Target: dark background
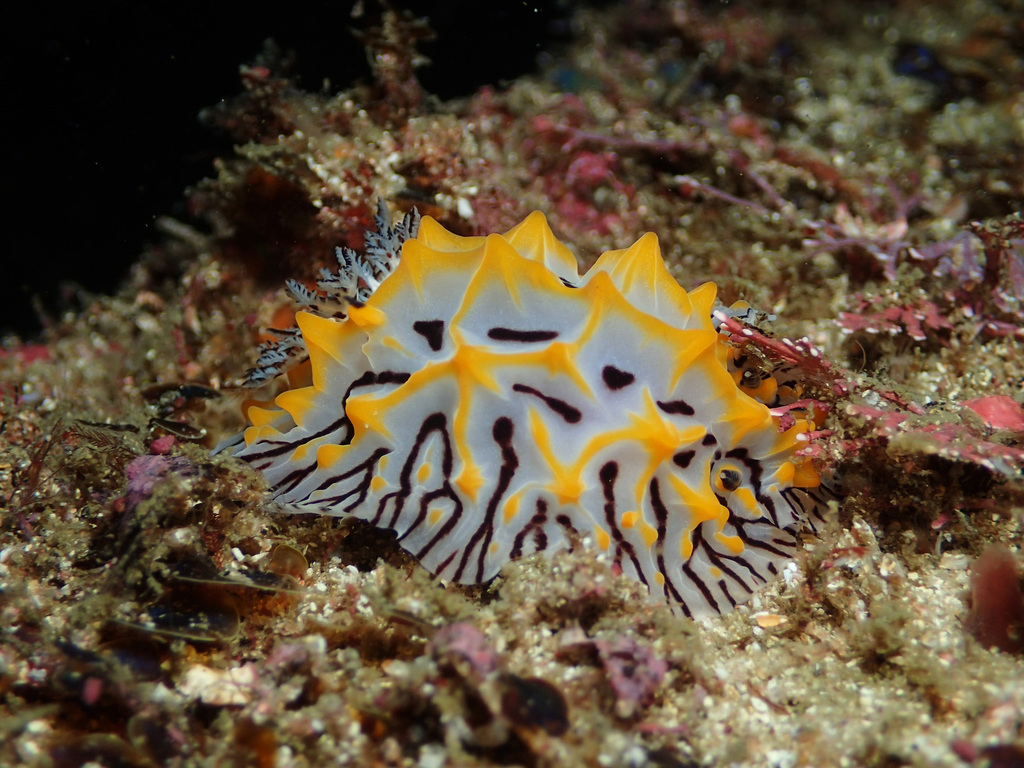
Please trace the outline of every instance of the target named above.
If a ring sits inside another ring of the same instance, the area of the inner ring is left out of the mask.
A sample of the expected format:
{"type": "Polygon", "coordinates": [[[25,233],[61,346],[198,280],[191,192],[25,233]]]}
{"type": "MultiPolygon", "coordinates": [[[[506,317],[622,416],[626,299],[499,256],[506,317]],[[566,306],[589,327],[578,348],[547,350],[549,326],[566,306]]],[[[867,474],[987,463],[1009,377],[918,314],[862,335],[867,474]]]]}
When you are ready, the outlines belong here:
{"type": "MultiPolygon", "coordinates": [[[[352,0],[337,2],[292,2],[276,4],[105,3],[53,6],[41,3],[5,11],[6,130],[4,179],[7,234],[3,245],[4,299],[0,304],[0,335],[13,331],[29,339],[41,329],[38,306],[52,317],[78,305],[84,292],[112,292],[148,243],[160,240],[152,224],[161,214],[184,218],[184,189],[213,173],[213,158],[231,153],[231,141],[199,122],[198,111],[241,92],[238,66],[253,61],[268,38],[296,54],[299,86],[318,91],[326,78],[334,92],[370,75],[363,48],[349,31],[379,14],[375,0],[366,0],[363,19],[351,18],[352,0]]],[[[419,72],[426,89],[446,99],[469,94],[488,83],[496,84],[535,70],[538,54],[568,40],[569,3],[555,0],[394,0],[391,5],[428,17],[438,38],[420,48],[434,63],[419,72]]]]}

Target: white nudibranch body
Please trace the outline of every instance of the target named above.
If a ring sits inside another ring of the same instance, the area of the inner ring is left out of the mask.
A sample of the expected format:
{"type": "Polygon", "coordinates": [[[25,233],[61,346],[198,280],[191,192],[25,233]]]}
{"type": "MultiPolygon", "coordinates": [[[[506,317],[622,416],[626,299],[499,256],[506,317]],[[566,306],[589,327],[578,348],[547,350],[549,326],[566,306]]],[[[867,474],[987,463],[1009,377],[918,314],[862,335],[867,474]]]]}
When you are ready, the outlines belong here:
{"type": "Polygon", "coordinates": [[[687,293],[667,271],[655,235],[646,234],[627,250],[605,252],[582,277],[573,254],[554,237],[543,215],[536,212],[505,234],[461,238],[414,212],[393,228],[383,205],[366,256],[339,250],[339,272],[323,272],[316,291],[291,282],[289,292],[303,308],[296,316],[297,328],[275,345],[266,345],[249,382],[260,385],[292,363],[288,389],[267,403],[247,408],[248,429],[222,447],[264,473],[276,504],[285,511],[356,517],[395,531],[402,546],[434,574],[462,583],[485,582],[513,557],[568,547],[588,537],[630,575],[688,616],[726,610],[772,579],[795,551],[797,529],[819,517],[827,495],[811,462],[797,455],[798,439],[816,426],[805,418],[784,431],[767,407],[779,401],[779,380],[735,366],[735,353],[711,321],[717,288],[710,282],[687,293]]]}

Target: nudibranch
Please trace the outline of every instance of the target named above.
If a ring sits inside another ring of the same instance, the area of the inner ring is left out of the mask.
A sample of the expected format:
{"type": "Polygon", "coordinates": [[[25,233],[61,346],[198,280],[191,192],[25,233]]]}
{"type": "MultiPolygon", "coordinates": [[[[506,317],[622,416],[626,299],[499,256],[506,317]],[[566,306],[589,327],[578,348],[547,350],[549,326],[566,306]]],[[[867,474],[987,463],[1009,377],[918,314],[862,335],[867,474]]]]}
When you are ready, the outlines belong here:
{"type": "Polygon", "coordinates": [[[394,227],[383,204],[364,254],[338,249],[339,271],[322,270],[315,290],[292,281],[287,288],[298,306],[296,326],[265,347],[247,383],[259,386],[288,368],[287,388],[271,401],[247,406],[248,429],[220,447],[263,472],[277,507],[289,512],[352,516],[396,533],[399,543],[435,575],[464,584],[488,581],[511,559],[586,543],[605,551],[622,570],[687,616],[726,611],[769,581],[796,550],[798,529],[820,517],[827,495],[810,460],[797,455],[802,436],[815,428],[808,416],[783,429],[769,407],[778,404],[781,389],[775,376],[743,367],[712,318],[717,289],[711,282],[688,292],[670,275],[651,232],[627,249],[605,252],[582,277],[574,254],[555,237],[538,211],[504,234],[462,238],[413,211],[394,227]]]}

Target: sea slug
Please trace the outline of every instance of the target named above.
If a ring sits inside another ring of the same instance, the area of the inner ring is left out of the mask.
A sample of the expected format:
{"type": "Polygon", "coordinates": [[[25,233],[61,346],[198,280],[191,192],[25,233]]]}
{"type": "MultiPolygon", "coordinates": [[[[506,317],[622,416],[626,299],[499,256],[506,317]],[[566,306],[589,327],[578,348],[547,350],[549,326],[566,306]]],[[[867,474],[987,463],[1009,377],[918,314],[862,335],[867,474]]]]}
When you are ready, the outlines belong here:
{"type": "Polygon", "coordinates": [[[797,455],[801,435],[815,428],[806,417],[784,430],[769,408],[781,398],[778,376],[745,366],[711,319],[718,288],[710,282],[688,292],[668,273],[655,234],[645,234],[630,249],[606,252],[580,277],[576,258],[553,234],[541,212],[535,212],[505,234],[461,238],[414,211],[393,227],[386,206],[380,205],[377,233],[368,233],[366,254],[338,249],[339,271],[323,270],[315,290],[290,281],[288,291],[300,306],[295,327],[265,347],[247,382],[259,386],[288,368],[288,388],[271,401],[247,407],[248,429],[220,447],[264,473],[277,507],[290,512],[353,516],[396,532],[399,543],[436,576],[468,584],[489,580],[511,559],[590,541],[632,577],[687,616],[723,611],[743,601],[774,576],[795,550],[797,530],[819,517],[827,496],[810,461],[797,455]]]}

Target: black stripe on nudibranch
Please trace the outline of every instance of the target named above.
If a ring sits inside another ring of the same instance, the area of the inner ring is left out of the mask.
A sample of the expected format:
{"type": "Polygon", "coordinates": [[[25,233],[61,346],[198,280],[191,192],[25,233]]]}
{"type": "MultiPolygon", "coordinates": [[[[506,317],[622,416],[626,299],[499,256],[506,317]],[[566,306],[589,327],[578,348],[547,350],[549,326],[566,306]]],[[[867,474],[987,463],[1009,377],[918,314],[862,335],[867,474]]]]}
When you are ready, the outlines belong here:
{"type": "MultiPolygon", "coordinates": [[[[447,418],[443,412],[434,412],[424,419],[403,465],[399,480],[400,490],[383,495],[380,500],[375,514],[369,521],[372,525],[394,529],[397,525],[406,503],[412,493],[412,471],[417,464],[430,436],[435,432],[440,436],[442,453],[439,469],[443,482],[439,490],[443,492],[436,498],[445,497],[451,499],[456,507],[456,513],[446,522],[446,526],[456,524],[461,513],[461,503],[450,485],[450,478],[453,466],[453,459],[451,441],[447,427],[447,418]],[[394,502],[394,510],[389,520],[385,521],[384,517],[388,504],[394,502]]],[[[418,522],[413,524],[405,533],[406,536],[418,522]]]]}
{"type": "Polygon", "coordinates": [[[368,494],[375,467],[382,456],[390,453],[387,449],[379,448],[360,464],[348,471],[326,479],[318,486],[316,490],[324,490],[352,478],[358,477],[358,481],[351,488],[331,496],[318,497],[315,501],[316,506],[339,505],[351,499],[343,508],[345,512],[350,512],[364,502],[368,494]]]}
{"type": "Polygon", "coordinates": [[[381,385],[394,384],[401,385],[408,381],[411,375],[410,373],[398,371],[390,371],[385,370],[376,374],[376,383],[381,385]]]}
{"type": "Polygon", "coordinates": [[[574,525],[572,518],[568,515],[563,513],[556,516],[555,521],[562,529],[565,536],[571,543],[575,543],[580,537],[580,533],[574,525]]]}
{"type": "Polygon", "coordinates": [[[547,521],[548,504],[543,498],[537,498],[535,507],[536,511],[531,519],[517,535],[509,555],[509,559],[516,559],[522,556],[527,537],[533,534],[534,552],[543,551],[547,548],[548,540],[544,527],[547,521]]]}
{"type": "Polygon", "coordinates": [[[482,582],[485,569],[485,559],[492,539],[495,533],[495,521],[498,503],[506,492],[519,465],[519,460],[513,443],[514,425],[510,418],[503,416],[495,421],[492,428],[492,437],[500,449],[502,461],[499,471],[495,489],[488,502],[482,519],[464,548],[453,577],[457,582],[461,579],[469,563],[474,549],[479,545],[474,579],[478,583],[482,582]]]}
{"type": "Polygon", "coordinates": [[[562,400],[546,395],[534,388],[521,383],[513,384],[513,390],[517,392],[529,394],[536,396],[568,423],[573,424],[577,423],[581,420],[582,416],[581,412],[576,408],[562,400]]]}
{"type": "Polygon", "coordinates": [[[782,489],[780,493],[795,517],[806,522],[813,531],[817,531],[817,526],[814,521],[825,522],[823,511],[827,508],[829,497],[836,498],[835,493],[824,484],[815,489],[792,487],[782,489]]]}
{"type": "Polygon", "coordinates": [[[667,567],[663,550],[663,546],[667,532],[669,512],[660,495],[660,486],[657,478],[653,478],[650,484],[651,502],[657,524],[657,539],[655,545],[657,568],[664,578],[664,588],[667,594],[679,605],[686,616],[692,618],[692,613],[669,572],[667,567]]]}
{"type": "Polygon", "coordinates": [[[413,323],[413,330],[424,338],[427,342],[431,350],[436,352],[441,350],[443,342],[443,336],[446,323],[442,320],[421,320],[413,323]]]}
{"type": "MultiPolygon", "coordinates": [[[[683,563],[682,572],[701,593],[705,601],[715,612],[722,613],[721,607],[715,599],[707,585],[700,576],[693,568],[694,556],[683,563]]],[[[691,538],[694,555],[703,548],[707,549],[708,545],[703,536],[703,524],[698,526],[692,531],[691,538]]]]}
{"type": "MultiPolygon", "coordinates": [[[[706,545],[703,550],[708,558],[709,563],[720,569],[724,574],[728,576],[745,591],[749,594],[753,592],[755,588],[748,584],[745,578],[730,567],[729,562],[742,566],[758,583],[762,584],[766,582],[765,577],[754,570],[746,559],[741,556],[728,555],[717,551],[706,545]]],[[[734,607],[736,603],[725,586],[724,580],[719,580],[718,585],[734,607]]]]}
{"type": "Polygon", "coordinates": [[[642,569],[633,546],[624,536],[618,525],[618,515],[615,494],[615,483],[618,477],[619,468],[617,462],[609,461],[599,469],[599,478],[602,486],[605,502],[604,506],[605,520],[608,525],[615,547],[614,562],[621,563],[623,554],[629,557],[634,567],[637,577],[644,585],[649,587],[646,575],[642,569]]]}
{"type": "MultiPolygon", "coordinates": [[[[410,374],[405,372],[383,371],[376,373],[369,370],[350,385],[342,398],[342,416],[316,432],[305,435],[299,440],[271,440],[263,441],[270,447],[261,451],[255,451],[246,457],[247,461],[254,463],[265,459],[279,456],[294,451],[299,445],[311,443],[317,439],[331,435],[336,431],[343,430],[344,434],[331,440],[338,445],[348,445],[354,435],[351,423],[344,411],[344,405],[356,389],[370,385],[403,384],[409,379],[410,374]]],[[[285,478],[277,483],[275,490],[279,493],[283,493],[283,486],[290,478],[285,478]]]]}
{"type": "Polygon", "coordinates": [[[673,462],[681,469],[687,469],[696,455],[696,451],[692,450],[686,450],[676,453],[673,457],[673,462]]]}
{"type": "Polygon", "coordinates": [[[488,337],[496,341],[508,341],[526,343],[549,341],[558,337],[558,331],[540,330],[520,330],[501,327],[494,327],[488,330],[488,337]]]}
{"type": "Polygon", "coordinates": [[[776,528],[771,522],[763,519],[755,520],[741,520],[734,515],[730,515],[730,521],[736,530],[736,534],[747,547],[758,549],[771,553],[780,559],[784,559],[790,557],[796,545],[794,540],[786,540],[774,538],[770,542],[753,537],[746,530],[746,526],[766,525],[776,528]],[[784,547],[786,551],[777,547],[784,547]]]}
{"type": "Polygon", "coordinates": [[[613,391],[625,388],[635,381],[635,377],[632,373],[622,370],[611,365],[606,365],[602,370],[602,378],[606,386],[613,391]]]}
{"type": "Polygon", "coordinates": [[[695,414],[694,408],[683,400],[675,400],[671,401],[657,401],[658,407],[666,413],[673,415],[678,415],[691,416],[695,414]]]}

